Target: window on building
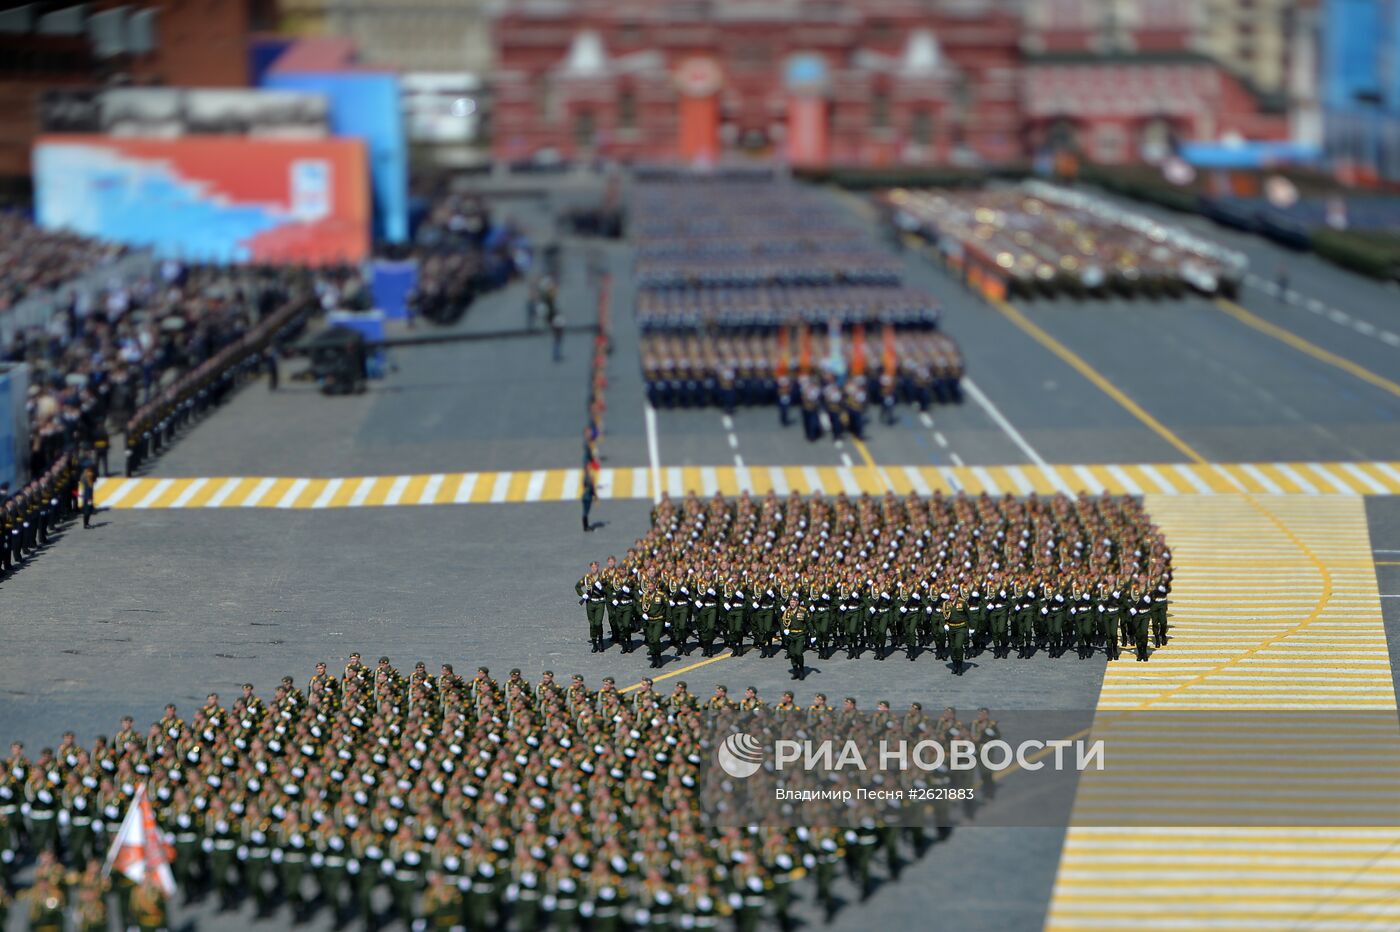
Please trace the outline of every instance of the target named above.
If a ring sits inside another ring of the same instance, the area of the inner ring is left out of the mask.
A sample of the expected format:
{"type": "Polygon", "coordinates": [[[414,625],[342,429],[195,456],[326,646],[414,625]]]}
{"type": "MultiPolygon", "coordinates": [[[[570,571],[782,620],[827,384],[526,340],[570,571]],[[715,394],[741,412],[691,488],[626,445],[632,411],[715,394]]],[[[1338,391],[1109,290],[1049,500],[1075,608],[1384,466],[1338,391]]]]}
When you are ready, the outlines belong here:
{"type": "Polygon", "coordinates": [[[595,134],[595,119],[592,110],[582,110],[576,116],[574,130],[575,142],[578,148],[584,149],[593,147],[595,134]]]}
{"type": "Polygon", "coordinates": [[[933,139],[933,126],[932,115],[928,109],[918,109],[913,115],[911,126],[911,141],[917,145],[924,147],[931,146],[933,139]]]}
{"type": "Polygon", "coordinates": [[[871,126],[876,129],[889,127],[890,122],[890,104],[888,92],[882,89],[874,91],[871,101],[871,126]]]}
{"type": "Polygon", "coordinates": [[[620,128],[630,130],[636,127],[636,100],[634,92],[630,88],[622,90],[618,102],[618,116],[620,128]]]}

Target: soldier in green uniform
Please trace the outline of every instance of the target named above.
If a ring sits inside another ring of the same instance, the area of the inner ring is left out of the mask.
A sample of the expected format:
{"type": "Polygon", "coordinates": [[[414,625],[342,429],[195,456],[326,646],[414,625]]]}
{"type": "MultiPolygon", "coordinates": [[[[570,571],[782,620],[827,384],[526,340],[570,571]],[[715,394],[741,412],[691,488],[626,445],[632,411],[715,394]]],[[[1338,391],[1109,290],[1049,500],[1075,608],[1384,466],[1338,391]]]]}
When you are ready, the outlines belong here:
{"type": "Polygon", "coordinates": [[[312,840],[316,850],[312,853],[311,862],[317,873],[317,879],[325,905],[330,910],[336,927],[340,927],[346,921],[344,896],[343,892],[348,874],[347,867],[349,853],[346,840],[340,825],[329,820],[313,828],[312,840]]]}
{"type": "Polygon", "coordinates": [[[1010,603],[1012,595],[1004,581],[994,577],[988,581],[986,596],[988,603],[988,623],[995,657],[1002,658],[1009,656],[1011,645],[1011,630],[1010,603]]]}
{"type": "Polygon", "coordinates": [[[1135,582],[1129,590],[1127,615],[1133,636],[1136,657],[1139,662],[1147,662],[1149,658],[1149,628],[1153,607],[1152,596],[1145,591],[1140,584],[1135,582]]]}
{"type": "Polygon", "coordinates": [[[696,581],[693,585],[695,611],[694,615],[697,641],[702,650],[702,655],[707,657],[711,655],[713,643],[718,634],[718,606],[720,595],[713,581],[696,581]]]}
{"type": "Polygon", "coordinates": [[[951,594],[935,594],[925,610],[928,617],[928,623],[930,639],[934,647],[936,659],[946,659],[949,640],[949,628],[947,624],[947,615],[951,607],[951,594]]]}
{"type": "Polygon", "coordinates": [[[268,883],[268,868],[272,860],[274,824],[271,818],[264,814],[259,806],[251,805],[245,812],[241,822],[241,843],[236,853],[242,865],[244,884],[252,894],[257,916],[266,917],[271,915],[273,903],[268,883]]]}
{"type": "Polygon", "coordinates": [[[283,897],[292,909],[294,920],[299,923],[305,921],[306,903],[302,890],[302,885],[310,852],[310,827],[298,819],[295,813],[289,811],[287,816],[275,826],[273,860],[278,863],[283,897]]]}
{"type": "Polygon", "coordinates": [[[208,857],[213,888],[218,893],[221,910],[233,908],[233,881],[231,877],[237,845],[235,820],[228,811],[222,796],[213,796],[205,819],[203,847],[208,857]]]}
{"type": "Polygon", "coordinates": [[[731,882],[734,888],[728,897],[734,910],[735,927],[738,932],[755,932],[761,922],[771,886],[771,880],[764,875],[751,856],[735,866],[731,874],[731,882]]]}
{"type": "Polygon", "coordinates": [[[461,928],[461,893],[455,884],[448,883],[442,874],[430,871],[424,896],[424,909],[428,922],[428,927],[439,932],[449,932],[454,929],[461,928]]]}
{"type": "Polygon", "coordinates": [[[761,657],[767,657],[775,632],[775,620],[777,593],[773,580],[758,580],[753,585],[750,595],[751,614],[749,620],[752,629],[755,646],[759,648],[761,657]]]}
{"type": "Polygon", "coordinates": [[[417,897],[421,879],[421,874],[426,858],[420,841],[406,822],[401,824],[388,844],[388,863],[393,867],[388,879],[395,909],[406,928],[412,929],[418,916],[417,897]]]}
{"type": "Polygon", "coordinates": [[[801,680],[805,675],[805,652],[809,636],[807,632],[808,611],[793,595],[783,615],[784,632],[783,632],[787,655],[790,662],[792,678],[801,680]]]}
{"type": "Polygon", "coordinates": [[[1153,646],[1161,647],[1168,641],[1168,602],[1171,586],[1171,571],[1168,567],[1160,576],[1160,580],[1152,593],[1152,604],[1151,621],[1153,646]]]}
{"type": "Polygon", "coordinates": [[[1040,614],[1044,622],[1045,634],[1052,656],[1059,656],[1067,650],[1070,637],[1076,633],[1071,626],[1073,607],[1071,600],[1060,586],[1051,587],[1048,582],[1043,582],[1041,588],[1042,592],[1040,614]]]}
{"type": "Polygon", "coordinates": [[[854,581],[848,580],[838,584],[838,613],[839,633],[846,646],[848,657],[854,659],[861,650],[865,612],[864,600],[859,587],[854,581]]]}
{"type": "Polygon", "coordinates": [[[576,585],[576,592],[580,600],[580,604],[584,605],[589,628],[589,634],[593,652],[599,652],[604,649],[603,640],[604,635],[603,623],[607,598],[606,586],[597,561],[592,561],[588,573],[583,576],[576,585]]]}
{"type": "Polygon", "coordinates": [[[920,639],[919,624],[922,614],[922,597],[917,587],[911,587],[902,581],[897,585],[894,602],[898,620],[897,622],[900,639],[906,649],[908,660],[915,660],[918,652],[920,639]]]}
{"type": "Polygon", "coordinates": [[[731,579],[726,586],[722,596],[722,604],[724,612],[726,642],[735,657],[742,656],[743,651],[742,647],[747,609],[747,597],[744,585],[739,580],[731,579]]]}
{"type": "Polygon", "coordinates": [[[833,610],[833,598],[828,577],[822,572],[809,586],[805,594],[805,603],[809,616],[809,622],[820,659],[828,659],[832,644],[833,610]]]}
{"type": "MultiPolygon", "coordinates": [[[[92,854],[94,839],[93,819],[96,808],[96,797],[93,789],[85,785],[82,777],[75,768],[69,771],[61,799],[62,811],[68,824],[68,834],[65,847],[68,863],[76,870],[83,870],[92,854]]],[[[96,778],[88,777],[89,782],[96,786],[96,778]]]]}
{"type": "Polygon", "coordinates": [[[688,653],[690,649],[688,643],[693,604],[693,596],[690,583],[686,575],[677,574],[671,578],[667,587],[667,608],[666,623],[670,630],[671,643],[677,654],[688,653]]]}
{"type": "Polygon", "coordinates": [[[619,567],[613,571],[610,584],[610,603],[615,608],[616,619],[614,641],[621,644],[625,654],[633,651],[632,635],[634,631],[635,613],[633,579],[627,570],[619,567]]]}
{"type": "Polygon", "coordinates": [[[47,879],[41,879],[22,895],[28,904],[28,929],[32,932],[64,932],[65,928],[63,891],[59,885],[47,879]]]}
{"type": "Polygon", "coordinates": [[[966,604],[968,647],[975,653],[986,648],[989,637],[989,618],[988,601],[986,595],[979,586],[974,585],[972,591],[966,595],[966,604]]]}
{"type": "Polygon", "coordinates": [[[1019,657],[1024,658],[1030,657],[1035,647],[1035,622],[1037,610],[1037,596],[1034,588],[1025,578],[1014,580],[1012,588],[1013,641],[1017,648],[1019,657]]]}
{"type": "Polygon", "coordinates": [[[373,893],[379,877],[380,865],[384,856],[382,841],[365,822],[360,822],[352,834],[350,840],[350,856],[347,862],[347,872],[352,879],[359,916],[368,928],[378,928],[379,920],[373,901],[373,893]]]}
{"type": "Polygon", "coordinates": [[[967,600],[962,595],[946,604],[945,626],[949,640],[950,658],[953,665],[955,675],[962,675],[965,664],[965,653],[969,632],[969,612],[967,600]]]}
{"type": "Polygon", "coordinates": [[[662,667],[663,640],[665,635],[667,611],[667,602],[665,594],[650,581],[646,581],[642,585],[638,600],[642,613],[643,634],[650,659],[650,664],[652,668],[662,667]]]}
{"type": "Polygon", "coordinates": [[[989,741],[1002,739],[999,723],[990,717],[989,710],[984,707],[980,709],[970,725],[971,738],[979,749],[977,772],[980,782],[980,799],[990,800],[996,796],[996,785],[993,771],[987,767],[980,752],[983,745],[989,741]]]}
{"type": "Polygon", "coordinates": [[[166,932],[168,927],[167,916],[168,905],[165,894],[149,872],[143,882],[135,886],[131,893],[131,908],[138,927],[143,932],[166,932]]]}
{"type": "Polygon", "coordinates": [[[1097,624],[1097,634],[1103,645],[1110,661],[1117,659],[1119,654],[1120,616],[1119,599],[1122,593],[1111,585],[1099,584],[1094,603],[1094,613],[1097,624]]]}
{"type": "MultiPolygon", "coordinates": [[[[622,612],[620,605],[620,599],[616,590],[622,576],[622,570],[617,564],[616,557],[610,555],[607,559],[607,566],[602,575],[606,602],[605,607],[613,644],[623,645],[622,612]]],[[[626,653],[630,645],[624,645],[623,649],[626,653]]]]}
{"type": "Polygon", "coordinates": [[[1075,638],[1078,655],[1081,660],[1091,656],[1093,651],[1093,640],[1097,621],[1094,600],[1085,581],[1080,580],[1076,587],[1076,593],[1069,610],[1075,638]]]}
{"type": "Polygon", "coordinates": [[[894,609],[894,598],[887,579],[882,578],[871,583],[871,593],[867,610],[868,642],[875,652],[876,658],[880,660],[885,659],[888,645],[889,625],[894,609]]]}

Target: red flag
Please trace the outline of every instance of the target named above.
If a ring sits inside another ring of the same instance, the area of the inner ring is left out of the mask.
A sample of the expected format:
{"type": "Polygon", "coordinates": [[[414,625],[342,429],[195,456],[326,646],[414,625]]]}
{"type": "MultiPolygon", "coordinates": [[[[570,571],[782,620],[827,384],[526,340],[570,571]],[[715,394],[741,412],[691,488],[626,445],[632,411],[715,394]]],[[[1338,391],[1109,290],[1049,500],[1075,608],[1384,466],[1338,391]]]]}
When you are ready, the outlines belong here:
{"type": "Polygon", "coordinates": [[[801,327],[799,333],[799,361],[798,366],[800,374],[806,374],[810,371],[812,362],[812,354],[811,335],[805,323],[801,327]]]}
{"type": "Polygon", "coordinates": [[[897,358],[894,327],[888,323],[884,325],[883,340],[883,352],[882,357],[884,373],[891,376],[895,374],[897,366],[897,358]]]}
{"type": "Polygon", "coordinates": [[[143,785],[139,786],[126,815],[108,853],[103,871],[105,877],[114,868],[138,885],[150,875],[168,898],[176,891],[171,865],[174,854],[172,846],[167,843],[156,824],[154,813],[143,785]]]}
{"type": "Polygon", "coordinates": [[[853,336],[851,353],[852,355],[850,371],[853,376],[863,376],[866,368],[865,336],[863,324],[856,324],[853,330],[853,336]]]}

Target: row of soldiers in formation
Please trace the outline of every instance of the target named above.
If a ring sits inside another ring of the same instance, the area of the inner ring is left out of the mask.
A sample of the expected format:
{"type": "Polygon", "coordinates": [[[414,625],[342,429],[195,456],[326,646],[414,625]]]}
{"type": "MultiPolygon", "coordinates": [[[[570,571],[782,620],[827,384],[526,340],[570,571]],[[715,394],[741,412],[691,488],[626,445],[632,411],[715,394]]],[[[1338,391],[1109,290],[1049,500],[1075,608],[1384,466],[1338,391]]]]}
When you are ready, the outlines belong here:
{"type": "Polygon", "coordinates": [[[803,647],[814,645],[823,659],[844,648],[852,658],[869,648],[882,659],[901,646],[911,660],[930,645],[960,673],[967,654],[991,648],[997,657],[1046,650],[1057,655],[1073,648],[1084,658],[1100,648],[1116,660],[1120,645],[1133,645],[1141,662],[1166,641],[1171,580],[1170,550],[1135,500],[1124,498],[918,497],[777,497],[700,500],[693,492],[679,504],[664,496],[652,513],[652,527],[621,562],[612,556],[602,568],[595,561],[574,588],[586,612],[594,652],[605,649],[605,619],[613,642],[628,652],[639,630],[656,666],[667,643],[680,654],[697,646],[708,656],[718,641],[741,654],[746,640],[766,656],[781,641],[798,676],[804,668],[803,647]]]}
{"type": "Polygon", "coordinates": [[[17,569],[29,555],[46,545],[61,523],[80,511],[84,513],[85,525],[92,509],[94,477],[88,459],[80,459],[72,454],[62,454],[43,475],[29,482],[17,494],[5,495],[0,509],[0,573],[7,574],[17,569]]]}
{"type": "Polygon", "coordinates": [[[925,291],[900,286],[870,286],[828,285],[813,287],[755,287],[641,291],[637,296],[636,315],[639,326],[645,335],[676,331],[686,332],[715,328],[744,334],[769,332],[798,322],[820,332],[833,323],[847,331],[861,324],[873,328],[886,322],[903,329],[932,329],[940,319],[935,298],[925,291]]]}
{"type": "MultiPolygon", "coordinates": [[[[610,676],[595,692],[577,674],[566,686],[547,671],[533,685],[516,670],[499,682],[483,667],[468,681],[446,664],[434,675],[421,662],[405,677],[385,658],[369,668],[355,654],[339,677],[320,664],[303,691],[287,676],[268,702],[248,684],[229,707],[212,693],[187,722],[172,704],[143,734],[128,716],[115,736],[85,748],[70,734],[31,760],[14,744],[0,772],[0,887],[8,888],[12,870],[30,856],[47,866],[55,856],[80,876],[100,855],[142,784],[173,847],[176,882],[187,896],[213,892],[227,908],[243,893],[265,914],[284,900],[298,921],[321,907],[343,922],[356,913],[370,926],[378,922],[385,893],[402,920],[444,929],[497,927],[613,930],[622,926],[708,928],[731,915],[740,929],[753,929],[765,915],[786,924],[799,879],[813,876],[817,901],[833,909],[836,867],[844,861],[864,894],[872,890],[871,858],[881,846],[896,870],[909,843],[920,855],[930,842],[922,832],[891,832],[871,823],[852,828],[716,828],[705,821],[696,798],[704,761],[701,712],[765,708],[753,688],[736,704],[722,685],[704,702],[680,682],[665,696],[648,681],[624,692],[610,676]]],[[[815,724],[855,715],[853,698],[839,711],[820,698],[801,714],[815,724]]],[[[128,894],[119,906],[128,925],[146,905],[128,894]]],[[[772,710],[799,713],[790,692],[772,710]]]]}
{"type": "Polygon", "coordinates": [[[923,411],[935,403],[959,402],[964,363],[960,350],[951,338],[937,331],[899,333],[895,336],[889,366],[884,365],[878,343],[873,341],[860,348],[843,336],[834,347],[836,357],[851,371],[840,376],[827,365],[833,358],[833,343],[827,335],[814,338],[811,357],[822,365],[802,364],[800,357],[790,357],[773,337],[723,337],[715,340],[697,335],[644,337],[641,350],[644,381],[649,401],[655,407],[694,407],[717,406],[732,414],[739,406],[779,405],[785,427],[795,406],[815,416],[824,407],[835,423],[853,410],[863,418],[867,403],[874,398],[890,417],[897,403],[918,405],[923,411]],[[851,365],[859,354],[864,364],[858,373],[851,365]]]}

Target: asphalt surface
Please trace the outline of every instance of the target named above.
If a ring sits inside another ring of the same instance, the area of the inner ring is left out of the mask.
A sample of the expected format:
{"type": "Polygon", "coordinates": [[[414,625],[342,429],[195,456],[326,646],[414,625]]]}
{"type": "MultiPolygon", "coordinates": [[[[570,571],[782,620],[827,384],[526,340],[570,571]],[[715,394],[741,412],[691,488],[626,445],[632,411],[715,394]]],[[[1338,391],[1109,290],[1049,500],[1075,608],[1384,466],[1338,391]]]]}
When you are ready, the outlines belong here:
{"type": "MultiPolygon", "coordinates": [[[[571,588],[591,560],[622,552],[647,528],[645,502],[600,501],[592,516],[604,526],[585,536],[576,506],[550,504],[308,510],[108,511],[90,532],[75,528],[0,586],[9,649],[0,653],[0,741],[23,740],[32,752],[71,728],[84,741],[115,729],[121,714],[154,721],[165,702],[196,706],[211,689],[228,699],[249,679],[266,695],[284,673],[304,682],[318,659],[336,665],[354,650],[408,667],[417,659],[537,676],[543,669],[630,684],[651,673],[643,652],[590,654],[571,588]]],[[[591,336],[581,331],[566,338],[562,363],[552,363],[548,336],[536,334],[392,350],[393,372],[361,396],[327,398],[293,381],[274,394],[257,382],[178,441],[149,471],[155,476],[342,476],[579,466],[591,336]]],[[[1400,399],[1244,326],[1201,297],[1175,302],[1037,302],[1017,305],[1034,324],[1078,354],[1202,455],[1220,461],[1390,459],[1400,447],[1400,399]]],[[[1184,455],[999,311],[969,293],[921,255],[908,252],[908,279],[943,298],[945,327],[962,343],[974,383],[1037,455],[1056,463],[1178,462],[1184,455]]],[[[981,660],[960,679],[932,657],[811,661],[805,682],[792,684],[784,662],[749,655],[692,669],[681,677],[704,696],[722,681],[734,692],[753,684],[770,700],[791,685],[803,704],[816,692],[903,705],[1092,710],[1105,670],[1102,659],[981,660]]],[[[1029,930],[1041,927],[1055,876],[1063,830],[963,827],[865,903],[846,902],[832,929],[913,928],[939,923],[970,930],[1029,930]]],[[[567,240],[560,296],[570,326],[593,322],[598,300],[592,266],[612,273],[614,341],[603,452],[607,466],[647,466],[649,455],[625,245],[567,240]]],[[[781,431],[774,410],[740,410],[728,426],[717,410],[657,412],[659,465],[826,465],[862,460],[853,444],[807,443],[796,426],[781,431]]],[[[931,411],[931,426],[907,410],[895,426],[871,425],[867,448],[879,464],[1023,464],[1031,459],[982,404],[972,398],[931,411]]],[[[522,327],[524,290],[517,284],[480,300],[451,332],[472,335],[522,327]]],[[[1400,503],[1376,498],[1367,503],[1377,561],[1400,563],[1400,503]]],[[[255,923],[249,912],[219,916],[201,907],[180,914],[203,929],[283,928],[286,915],[255,923]]],[[[527,195],[511,199],[509,213],[542,236],[549,234],[548,200],[527,195]]],[[[1327,266],[1307,272],[1342,295],[1368,293],[1345,273],[1327,266]]],[[[1382,599],[1394,664],[1400,639],[1400,598],[1382,599]]],[[[1382,594],[1400,593],[1400,565],[1378,567],[1382,594]]],[[[1245,295],[1245,305],[1285,327],[1295,322],[1245,295]]],[[[701,661],[667,655],[666,674],[701,661]]],[[[1355,361],[1395,378],[1376,357],[1355,361]]]]}

